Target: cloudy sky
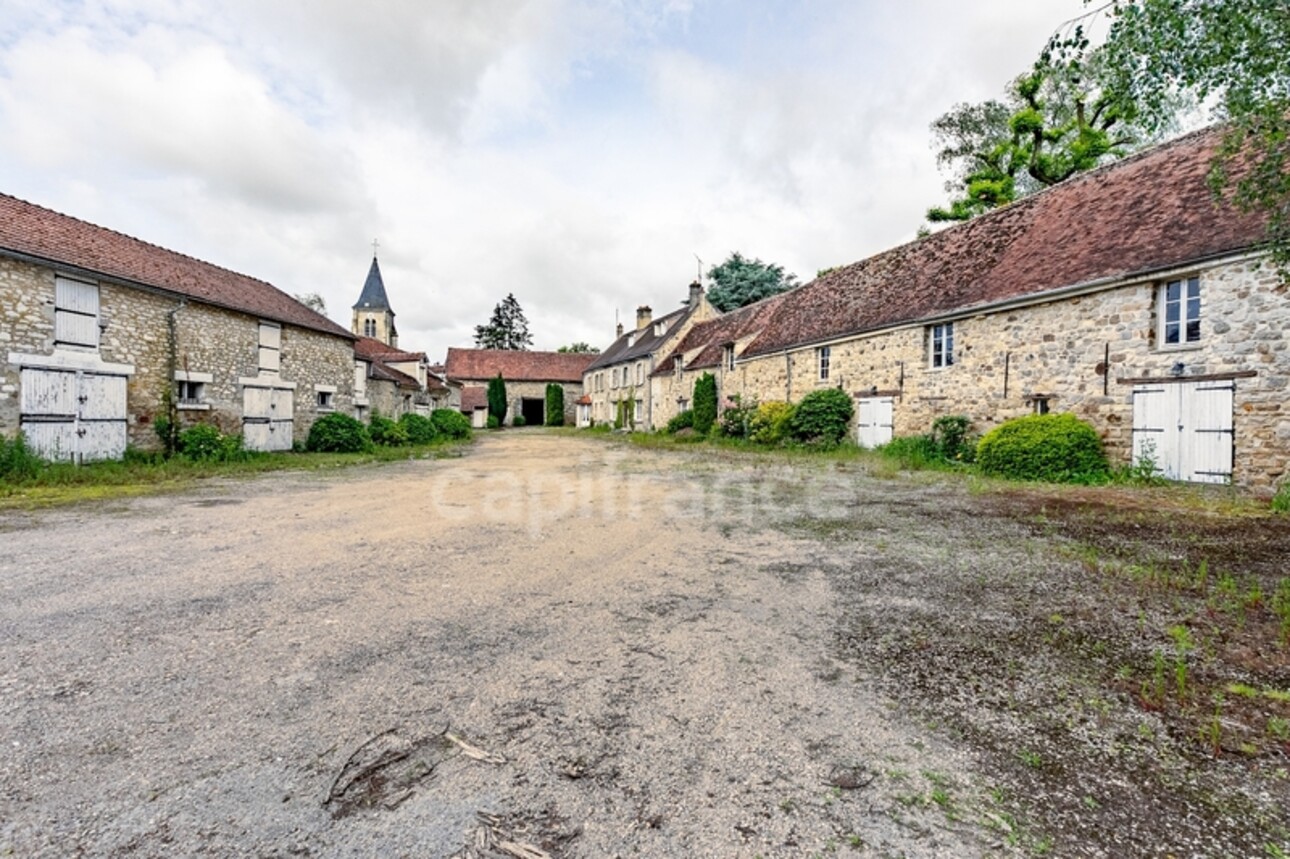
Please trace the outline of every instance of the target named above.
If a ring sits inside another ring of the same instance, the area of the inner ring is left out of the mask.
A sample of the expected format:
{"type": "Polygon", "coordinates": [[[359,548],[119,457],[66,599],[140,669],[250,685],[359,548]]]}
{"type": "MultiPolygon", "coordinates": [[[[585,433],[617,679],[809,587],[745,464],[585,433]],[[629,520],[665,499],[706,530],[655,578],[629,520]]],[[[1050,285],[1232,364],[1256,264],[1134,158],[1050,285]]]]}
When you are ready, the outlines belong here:
{"type": "Polygon", "coordinates": [[[473,330],[510,291],[521,301],[538,349],[581,340],[607,346],[617,311],[627,321],[642,302],[662,312],[678,306],[701,258],[705,268],[736,251],[777,263],[808,281],[818,269],[856,260],[913,237],[927,207],[945,199],[927,125],[955,103],[997,96],[1061,23],[1086,11],[1082,0],[224,0],[0,0],[0,191],[268,280],[290,293],[317,292],[345,327],[369,265],[374,237],[404,346],[442,357],[448,345],[471,345],[473,330]]]}

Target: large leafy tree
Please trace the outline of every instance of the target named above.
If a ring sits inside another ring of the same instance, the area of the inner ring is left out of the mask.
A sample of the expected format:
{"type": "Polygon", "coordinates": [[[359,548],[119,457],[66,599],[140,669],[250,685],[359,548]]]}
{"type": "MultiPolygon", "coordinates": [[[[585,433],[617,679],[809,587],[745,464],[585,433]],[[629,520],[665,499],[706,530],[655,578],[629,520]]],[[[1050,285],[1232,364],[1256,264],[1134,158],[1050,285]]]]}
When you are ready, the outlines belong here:
{"type": "Polygon", "coordinates": [[[734,251],[724,262],[711,268],[708,273],[713,284],[707,294],[709,302],[719,310],[725,312],[739,308],[787,290],[797,285],[796,275],[785,273],[782,266],[763,262],[759,259],[749,259],[734,251]]]}
{"type": "Polygon", "coordinates": [[[571,344],[561,346],[556,351],[560,353],[575,353],[586,354],[599,353],[600,349],[582,341],[578,341],[571,344]]]}
{"type": "MultiPolygon", "coordinates": [[[[1213,164],[1210,183],[1215,192],[1228,195],[1240,208],[1268,214],[1270,244],[1283,274],[1290,273],[1290,74],[1290,5],[1284,0],[1112,0],[1112,24],[1102,51],[1105,69],[1136,104],[1143,123],[1156,130],[1169,122],[1172,103],[1181,93],[1217,107],[1218,117],[1226,122],[1225,141],[1213,164]]],[[[1057,43],[1052,53],[1063,58],[1080,55],[1080,46],[1057,43]]]]}
{"type": "MultiPolygon", "coordinates": [[[[927,217],[933,221],[963,221],[1128,153],[1157,139],[1139,116],[1137,104],[1101,48],[1091,49],[1082,27],[1076,26],[1070,35],[1050,42],[1030,70],[1011,82],[1004,99],[955,106],[931,125],[941,167],[950,169],[953,176],[946,189],[958,195],[949,206],[930,209],[927,217]]],[[[1162,122],[1158,133],[1173,131],[1172,122],[1162,122]]],[[[1176,115],[1177,103],[1172,101],[1170,117],[1176,115]]]]}
{"type": "Polygon", "coordinates": [[[488,323],[475,327],[475,344],[477,348],[512,350],[527,350],[532,344],[532,338],[529,333],[527,320],[518,302],[513,295],[508,293],[505,299],[496,306],[488,323]]]}

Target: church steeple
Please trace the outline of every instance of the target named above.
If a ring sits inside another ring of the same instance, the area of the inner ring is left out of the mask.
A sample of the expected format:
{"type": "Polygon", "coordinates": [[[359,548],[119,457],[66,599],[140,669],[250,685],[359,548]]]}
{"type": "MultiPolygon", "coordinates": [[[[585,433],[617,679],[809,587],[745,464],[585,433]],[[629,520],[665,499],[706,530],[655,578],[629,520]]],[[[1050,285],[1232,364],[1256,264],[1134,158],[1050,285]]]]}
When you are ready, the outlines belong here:
{"type": "Polygon", "coordinates": [[[361,293],[353,309],[352,333],[380,340],[392,347],[397,347],[397,333],[394,323],[394,313],[390,307],[377,258],[375,253],[361,293]]]}

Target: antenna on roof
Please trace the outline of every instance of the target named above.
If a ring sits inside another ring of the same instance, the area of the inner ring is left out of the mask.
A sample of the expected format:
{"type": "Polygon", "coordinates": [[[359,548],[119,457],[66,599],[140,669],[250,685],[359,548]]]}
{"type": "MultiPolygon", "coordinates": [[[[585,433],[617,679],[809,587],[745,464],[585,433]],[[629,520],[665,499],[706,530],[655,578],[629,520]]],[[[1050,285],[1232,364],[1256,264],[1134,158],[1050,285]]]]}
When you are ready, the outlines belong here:
{"type": "Polygon", "coordinates": [[[697,282],[701,283],[703,278],[703,265],[702,261],[697,254],[693,254],[697,262],[698,272],[697,278],[697,282]]]}
{"type": "Polygon", "coordinates": [[[373,253],[374,259],[377,257],[377,253],[379,245],[379,241],[374,238],[372,243],[373,249],[373,253]]]}

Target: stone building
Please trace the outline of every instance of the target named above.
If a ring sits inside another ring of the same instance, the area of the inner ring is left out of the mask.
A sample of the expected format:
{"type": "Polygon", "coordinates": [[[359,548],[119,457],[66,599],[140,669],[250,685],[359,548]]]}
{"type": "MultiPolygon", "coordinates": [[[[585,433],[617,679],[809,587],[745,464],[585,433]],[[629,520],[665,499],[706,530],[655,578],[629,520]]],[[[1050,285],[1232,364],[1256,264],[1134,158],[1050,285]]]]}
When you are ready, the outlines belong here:
{"type": "Polygon", "coordinates": [[[485,392],[489,381],[500,374],[506,384],[508,399],[507,421],[513,423],[515,416],[523,416],[527,425],[543,425],[545,421],[545,400],[546,386],[553,383],[561,385],[564,393],[564,424],[572,424],[576,416],[576,403],[583,394],[583,375],[588,365],[597,357],[593,354],[528,351],[449,348],[445,368],[448,381],[462,385],[461,401],[463,413],[473,417],[478,404],[485,401],[485,392]]]}
{"type": "Polygon", "coordinates": [[[938,415],[966,415],[978,432],[1029,412],[1068,411],[1096,426],[1116,463],[1148,458],[1174,479],[1271,487],[1285,480],[1290,456],[1290,291],[1260,248],[1266,237],[1264,221],[1214,199],[1205,180],[1222,132],[1212,129],[1189,135],[1071,180],[965,223],[828,273],[782,297],[759,332],[732,357],[722,376],[722,394],[796,402],[818,387],[839,387],[856,397],[858,440],[872,446],[896,436],[927,432],[938,415]]]}
{"type": "Polygon", "coordinates": [[[695,325],[718,314],[707,300],[702,285],[697,282],[690,284],[688,296],[682,307],[657,319],[652,318],[652,309],[648,306],[638,307],[636,314],[636,327],[624,334],[622,324],[618,326],[617,339],[588,366],[583,378],[583,388],[588,399],[585,415],[579,416],[579,423],[612,423],[617,426],[638,429],[656,429],[663,425],[655,421],[654,398],[651,394],[651,377],[658,362],[668,355],[695,325]]]}
{"type": "Polygon", "coordinates": [[[150,449],[160,445],[153,421],[167,417],[183,426],[202,421],[242,435],[248,449],[281,450],[303,440],[318,413],[354,407],[353,335],[272,285],[5,195],[0,195],[0,431],[11,437],[21,430],[41,455],[77,461],[121,456],[128,444],[150,449]]]}

